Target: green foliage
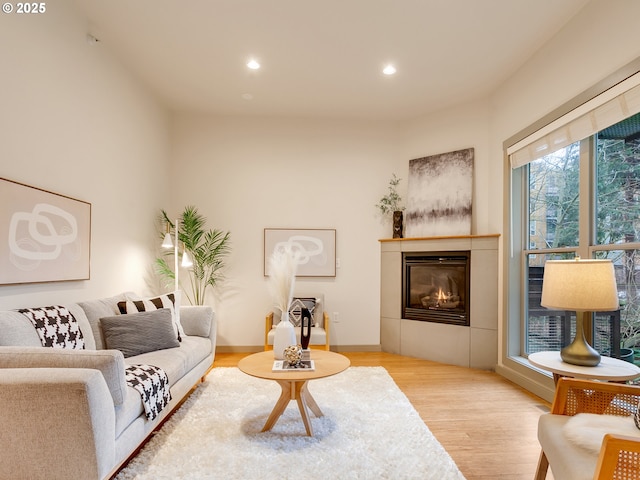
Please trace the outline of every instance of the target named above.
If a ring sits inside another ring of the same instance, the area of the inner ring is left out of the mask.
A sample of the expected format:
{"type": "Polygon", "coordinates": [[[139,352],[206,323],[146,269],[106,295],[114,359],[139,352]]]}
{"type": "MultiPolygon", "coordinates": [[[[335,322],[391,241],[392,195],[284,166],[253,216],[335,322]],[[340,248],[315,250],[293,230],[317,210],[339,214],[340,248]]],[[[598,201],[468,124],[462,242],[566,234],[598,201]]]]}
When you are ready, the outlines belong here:
{"type": "MultiPolygon", "coordinates": [[[[188,270],[189,275],[190,287],[189,291],[185,290],[185,294],[192,305],[204,305],[207,287],[214,288],[223,276],[224,259],[230,252],[230,233],[215,229],[206,230],[206,218],[198,212],[197,208],[193,206],[186,206],[178,221],[179,225],[178,238],[179,242],[189,254],[194,266],[188,270]]],[[[169,256],[173,256],[173,250],[164,253],[162,257],[156,259],[156,271],[169,281],[175,280],[175,273],[166,260],[169,256]]],[[[175,230],[175,225],[169,218],[166,212],[162,209],[162,219],[175,230]]],[[[160,237],[164,236],[163,230],[160,237]]]]}
{"type": "Polygon", "coordinates": [[[384,216],[395,211],[401,211],[406,208],[402,205],[402,197],[398,194],[396,189],[402,179],[397,177],[395,172],[389,182],[388,190],[388,194],[382,197],[376,206],[384,216]]]}
{"type": "MultiPolygon", "coordinates": [[[[595,221],[594,229],[595,245],[629,244],[640,241],[640,139],[629,140],[597,138],[595,147],[596,161],[595,190],[592,194],[596,200],[594,215],[595,221]]],[[[529,172],[530,240],[539,248],[576,247],[579,242],[579,218],[580,144],[576,143],[531,163],[529,172]]],[[[640,344],[640,250],[634,249],[597,251],[596,258],[610,258],[616,267],[616,274],[621,304],[621,328],[622,346],[633,347],[640,344]]]]}

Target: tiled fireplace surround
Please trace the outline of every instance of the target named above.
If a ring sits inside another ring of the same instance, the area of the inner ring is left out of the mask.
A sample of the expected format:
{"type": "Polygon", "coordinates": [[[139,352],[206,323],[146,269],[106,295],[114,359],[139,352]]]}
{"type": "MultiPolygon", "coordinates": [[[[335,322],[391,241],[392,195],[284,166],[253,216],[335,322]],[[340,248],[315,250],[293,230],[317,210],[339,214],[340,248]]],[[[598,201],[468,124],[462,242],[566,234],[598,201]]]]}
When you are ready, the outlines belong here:
{"type": "Polygon", "coordinates": [[[498,330],[498,235],[475,235],[471,236],[439,237],[412,239],[381,239],[381,346],[383,351],[466,367],[493,370],[497,362],[498,330]],[[438,252],[471,251],[470,314],[470,327],[428,322],[402,319],[402,252],[438,252]]]}

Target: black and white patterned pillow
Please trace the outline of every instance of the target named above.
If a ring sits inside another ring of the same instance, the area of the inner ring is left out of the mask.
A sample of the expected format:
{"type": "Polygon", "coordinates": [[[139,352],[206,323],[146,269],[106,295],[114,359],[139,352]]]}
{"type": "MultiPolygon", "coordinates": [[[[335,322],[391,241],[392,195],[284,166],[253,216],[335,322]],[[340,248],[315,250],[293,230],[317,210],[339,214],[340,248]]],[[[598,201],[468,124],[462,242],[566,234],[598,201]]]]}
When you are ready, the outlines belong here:
{"type": "Polygon", "coordinates": [[[316,298],[309,298],[297,297],[293,299],[289,311],[289,320],[295,327],[299,327],[301,325],[302,315],[302,309],[303,307],[308,309],[312,320],[313,325],[314,312],[316,304],[316,298]]]}
{"type": "Polygon", "coordinates": [[[176,335],[178,341],[182,341],[182,338],[185,334],[179,319],[179,300],[177,295],[172,293],[151,298],[120,301],[117,305],[121,314],[131,314],[141,312],[158,310],[163,308],[167,308],[171,311],[171,315],[176,335]]]}

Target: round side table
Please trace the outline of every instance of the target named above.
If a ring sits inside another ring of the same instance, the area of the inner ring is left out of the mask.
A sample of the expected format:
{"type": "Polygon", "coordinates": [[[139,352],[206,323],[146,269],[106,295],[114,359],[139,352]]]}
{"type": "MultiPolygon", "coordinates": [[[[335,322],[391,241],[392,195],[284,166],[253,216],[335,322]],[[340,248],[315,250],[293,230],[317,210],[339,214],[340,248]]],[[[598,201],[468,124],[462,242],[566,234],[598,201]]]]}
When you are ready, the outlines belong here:
{"type": "Polygon", "coordinates": [[[624,382],[635,379],[640,376],[640,367],[629,362],[609,357],[602,356],[601,361],[598,365],[594,367],[574,365],[564,362],[561,358],[559,351],[541,351],[529,355],[528,359],[531,364],[544,370],[551,371],[553,374],[555,384],[560,377],[569,377],[600,380],[612,382],[624,382]]]}

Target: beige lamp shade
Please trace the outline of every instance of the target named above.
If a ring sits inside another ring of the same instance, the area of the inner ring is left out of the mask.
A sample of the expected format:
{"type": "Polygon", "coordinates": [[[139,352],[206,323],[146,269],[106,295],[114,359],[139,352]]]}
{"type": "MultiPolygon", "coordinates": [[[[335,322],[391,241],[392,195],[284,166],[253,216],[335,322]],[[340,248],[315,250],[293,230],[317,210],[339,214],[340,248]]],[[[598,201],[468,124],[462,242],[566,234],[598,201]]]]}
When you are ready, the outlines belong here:
{"type": "Polygon", "coordinates": [[[619,309],[619,303],[613,263],[609,260],[583,259],[563,260],[547,261],[545,265],[542,288],[541,305],[551,309],[595,312],[604,311],[613,311],[619,309]]]}

